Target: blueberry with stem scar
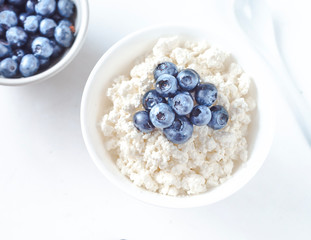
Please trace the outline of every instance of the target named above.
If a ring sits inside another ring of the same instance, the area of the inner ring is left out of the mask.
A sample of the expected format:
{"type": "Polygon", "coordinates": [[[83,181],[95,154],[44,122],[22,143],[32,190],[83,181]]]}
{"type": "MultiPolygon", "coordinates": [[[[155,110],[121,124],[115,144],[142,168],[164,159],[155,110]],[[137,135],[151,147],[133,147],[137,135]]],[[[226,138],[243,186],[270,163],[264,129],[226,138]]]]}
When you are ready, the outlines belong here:
{"type": "Polygon", "coordinates": [[[191,91],[195,89],[195,88],[199,83],[200,79],[199,74],[195,71],[191,69],[184,69],[178,73],[177,78],[180,88],[186,91],[191,91]]]}
{"type": "Polygon", "coordinates": [[[229,117],[229,115],[227,111],[223,106],[217,105],[210,108],[212,115],[210,122],[209,121],[208,126],[215,130],[217,130],[221,129],[225,127],[228,121],[229,117]]]}
{"type": "Polygon", "coordinates": [[[175,116],[175,114],[171,107],[168,104],[164,103],[159,103],[152,108],[149,113],[150,119],[153,125],[158,128],[164,128],[168,127],[173,123],[175,116]]]}
{"type": "Polygon", "coordinates": [[[184,143],[190,139],[192,135],[193,131],[193,126],[192,124],[187,117],[183,116],[176,116],[176,118],[170,127],[164,129],[163,132],[167,139],[172,142],[176,144],[180,144],[184,143]]]}
{"type": "Polygon", "coordinates": [[[171,96],[177,92],[177,81],[175,77],[171,75],[167,74],[163,74],[157,79],[156,84],[156,91],[163,97],[167,97],[171,96]]]}
{"type": "Polygon", "coordinates": [[[198,104],[201,105],[210,106],[216,101],[217,97],[217,89],[214,84],[209,83],[205,83],[207,84],[202,84],[198,86],[197,87],[195,91],[195,98],[198,104]]]}
{"type": "Polygon", "coordinates": [[[164,63],[160,63],[155,69],[154,72],[154,76],[155,80],[157,80],[159,76],[163,74],[167,74],[171,75],[175,77],[177,76],[178,72],[176,65],[170,62],[162,62],[164,63]]]}

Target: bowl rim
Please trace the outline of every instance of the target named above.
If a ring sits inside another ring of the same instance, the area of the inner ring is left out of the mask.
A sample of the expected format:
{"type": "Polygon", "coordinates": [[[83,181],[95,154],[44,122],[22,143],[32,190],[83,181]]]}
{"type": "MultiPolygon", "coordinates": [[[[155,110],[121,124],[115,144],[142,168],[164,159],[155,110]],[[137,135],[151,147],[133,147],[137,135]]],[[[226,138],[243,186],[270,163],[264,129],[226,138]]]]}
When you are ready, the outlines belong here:
{"type": "Polygon", "coordinates": [[[75,57],[78,53],[82,47],[87,35],[89,19],[89,5],[88,0],[73,0],[76,4],[77,11],[79,11],[80,26],[77,34],[72,46],[67,50],[63,57],[50,68],[38,74],[29,77],[11,78],[4,78],[0,76],[0,85],[9,86],[18,86],[36,83],[46,80],[55,75],[64,69],[75,57]],[[78,6],[77,2],[79,2],[79,8],[78,6]]]}
{"type": "MultiPolygon", "coordinates": [[[[114,54],[117,50],[129,41],[143,34],[159,30],[163,28],[185,30],[192,28],[194,27],[190,25],[162,24],[163,25],[154,25],[140,29],[125,36],[108,49],[98,61],[91,72],[86,83],[82,96],[80,112],[81,130],[86,147],[92,159],[95,164],[108,180],[124,192],[133,197],[145,203],[148,203],[152,205],[171,208],[189,208],[205,206],[219,201],[230,196],[236,192],[249,182],[262,166],[269,152],[274,137],[275,125],[275,115],[272,111],[271,120],[271,129],[274,130],[267,134],[267,140],[263,149],[260,161],[256,162],[255,170],[245,175],[245,181],[233,189],[213,199],[206,199],[205,195],[210,195],[210,191],[196,195],[177,197],[168,196],[142,189],[131,182],[132,185],[137,189],[136,193],[129,189],[114,176],[105,166],[104,161],[101,160],[95,151],[92,145],[92,140],[87,128],[87,102],[93,82],[95,81],[95,77],[104,62],[109,60],[110,56],[114,54]]],[[[271,109],[275,109],[273,102],[270,107],[271,109]]],[[[195,28],[199,30],[203,28],[197,27],[195,28]]],[[[261,58],[261,62],[265,65],[265,64],[261,58]]]]}

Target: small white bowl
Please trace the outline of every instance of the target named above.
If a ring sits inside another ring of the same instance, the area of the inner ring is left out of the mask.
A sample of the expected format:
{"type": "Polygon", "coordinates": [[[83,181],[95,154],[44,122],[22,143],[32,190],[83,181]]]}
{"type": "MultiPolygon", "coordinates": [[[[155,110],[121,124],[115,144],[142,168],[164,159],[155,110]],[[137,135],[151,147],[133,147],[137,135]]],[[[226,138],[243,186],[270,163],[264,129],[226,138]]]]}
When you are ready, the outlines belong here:
{"type": "Polygon", "coordinates": [[[129,35],[118,42],[107,51],[98,62],[92,71],[86,84],[82,98],[81,109],[81,124],[84,141],[91,156],[96,165],[109,180],[124,191],[138,199],[155,205],[167,207],[178,208],[196,207],[211,204],[227,197],[245,185],[256,173],[263,163],[267,155],[272,142],[274,131],[274,121],[273,93],[271,88],[269,88],[271,79],[267,73],[266,66],[254,52],[248,50],[233,36],[223,33],[193,28],[177,26],[156,26],[139,31],[129,35]],[[136,59],[151,51],[152,47],[160,37],[173,36],[178,35],[188,39],[196,40],[203,39],[214,45],[221,46],[222,49],[229,50],[246,72],[250,74],[253,78],[254,82],[253,94],[257,102],[257,107],[254,112],[248,138],[249,146],[249,158],[247,162],[238,168],[231,178],[222,184],[207,192],[202,194],[184,197],[173,197],[154,193],[138,187],[134,184],[120,172],[115,163],[115,159],[106,151],[100,127],[100,122],[103,115],[103,110],[110,106],[107,100],[106,91],[112,84],[112,80],[120,74],[128,74],[136,59]]]}
{"type": "Polygon", "coordinates": [[[15,86],[24,85],[41,81],[45,80],[53,76],[65,68],[74,58],[78,53],[82,46],[86,37],[89,19],[89,11],[88,0],[72,0],[75,4],[76,8],[76,12],[75,27],[77,33],[74,41],[71,47],[67,49],[61,59],[57,61],[54,65],[46,70],[35,75],[29,77],[11,78],[5,78],[0,76],[0,85],[15,86]]]}

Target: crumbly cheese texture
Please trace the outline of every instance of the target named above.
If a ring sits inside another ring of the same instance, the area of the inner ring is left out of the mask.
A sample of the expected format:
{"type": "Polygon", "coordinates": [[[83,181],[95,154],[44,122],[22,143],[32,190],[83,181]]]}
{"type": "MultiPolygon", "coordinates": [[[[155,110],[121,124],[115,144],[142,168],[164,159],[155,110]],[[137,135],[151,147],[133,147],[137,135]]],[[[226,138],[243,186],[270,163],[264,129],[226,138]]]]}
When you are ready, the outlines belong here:
{"type": "Polygon", "coordinates": [[[106,148],[116,157],[116,164],[122,173],[138,186],[157,193],[174,196],[190,195],[203,193],[227,180],[235,169],[248,159],[247,129],[251,121],[251,112],[255,107],[255,102],[249,95],[251,79],[233,59],[230,54],[205,42],[186,41],[176,36],[169,38],[161,38],[155,45],[149,55],[137,62],[128,75],[123,75],[116,78],[106,94],[111,101],[111,107],[102,118],[101,127],[105,140],[106,148]],[[223,105],[228,111],[230,118],[226,127],[220,130],[214,130],[206,126],[194,126],[192,137],[186,143],[178,145],[167,140],[161,130],[157,129],[150,133],[141,133],[134,127],[132,118],[136,111],[142,110],[141,99],[147,91],[154,88],[155,81],[153,75],[153,71],[158,64],[165,61],[175,62],[179,69],[191,68],[198,72],[201,78],[201,83],[212,83],[218,88],[218,97],[216,104],[223,105]]]}

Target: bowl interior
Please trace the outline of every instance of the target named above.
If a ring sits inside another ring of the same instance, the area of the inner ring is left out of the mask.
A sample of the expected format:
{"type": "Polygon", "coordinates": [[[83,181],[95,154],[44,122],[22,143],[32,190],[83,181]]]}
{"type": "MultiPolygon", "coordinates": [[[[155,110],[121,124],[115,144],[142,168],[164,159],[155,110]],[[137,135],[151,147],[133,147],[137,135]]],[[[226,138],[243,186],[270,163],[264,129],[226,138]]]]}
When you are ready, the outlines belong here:
{"type": "Polygon", "coordinates": [[[89,9],[87,0],[72,0],[75,4],[76,8],[76,13],[75,24],[76,34],[75,39],[71,47],[67,49],[61,59],[57,61],[50,67],[46,70],[42,72],[35,75],[29,77],[13,78],[4,78],[0,76],[0,85],[6,85],[10,86],[23,85],[27,84],[41,81],[51,77],[66,67],[74,58],[81,48],[85,39],[87,30],[89,15],[89,9]]]}
{"type": "Polygon", "coordinates": [[[192,207],[206,205],[220,200],[230,195],[236,191],[249,181],[256,173],[265,159],[272,141],[274,125],[274,112],[271,103],[271,95],[270,90],[265,87],[271,79],[265,65],[253,51],[243,50],[244,48],[236,37],[224,32],[223,33],[195,28],[182,27],[176,26],[159,26],[142,30],[128,36],[117,43],[103,55],[96,65],[90,75],[83,94],[81,109],[81,121],[83,136],[88,150],[97,167],[102,171],[107,178],[123,190],[133,196],[143,201],[157,205],[169,207],[192,207]],[[251,93],[256,99],[257,103],[257,107],[254,112],[248,138],[249,146],[249,160],[235,171],[235,172],[229,180],[217,187],[203,194],[185,197],[174,197],[153,193],[135,186],[131,181],[121,174],[114,162],[115,157],[106,151],[99,123],[106,109],[110,106],[111,102],[107,99],[106,94],[107,89],[112,85],[112,80],[121,74],[128,74],[130,70],[134,65],[137,59],[149,53],[154,45],[160,37],[174,36],[177,35],[192,40],[206,40],[213,45],[219,46],[223,49],[229,51],[246,72],[252,76],[253,80],[251,89],[251,93]]]}

